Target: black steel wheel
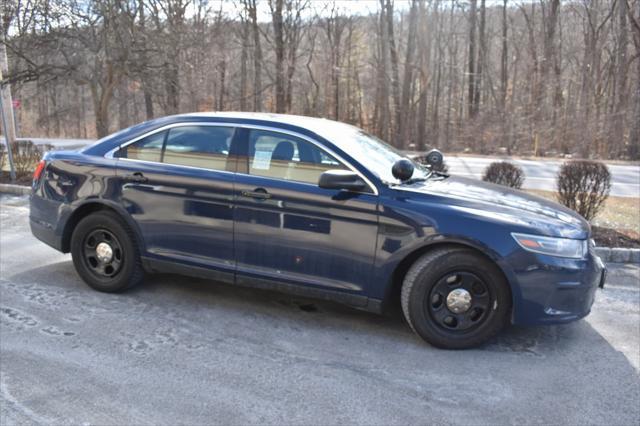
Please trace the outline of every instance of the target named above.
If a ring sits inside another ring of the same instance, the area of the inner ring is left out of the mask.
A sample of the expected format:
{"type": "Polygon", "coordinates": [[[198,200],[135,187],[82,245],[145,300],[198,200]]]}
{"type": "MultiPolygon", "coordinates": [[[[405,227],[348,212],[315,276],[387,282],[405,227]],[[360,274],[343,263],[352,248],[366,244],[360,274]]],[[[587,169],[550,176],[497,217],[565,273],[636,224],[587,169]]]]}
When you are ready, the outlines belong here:
{"type": "Polygon", "coordinates": [[[485,342],[496,334],[508,323],[511,306],[511,294],[508,284],[499,268],[488,258],[470,249],[459,247],[436,248],[425,254],[414,263],[404,278],[401,297],[402,307],[407,322],[418,335],[434,346],[451,349],[462,349],[476,346],[485,342]]]}
{"type": "Polygon", "coordinates": [[[429,296],[425,298],[425,315],[429,315],[436,325],[448,331],[466,332],[481,325],[489,316],[493,299],[489,286],[480,277],[473,273],[464,271],[454,271],[444,275],[438,280],[430,291],[429,296]]]}
{"type": "Polygon", "coordinates": [[[123,251],[120,243],[115,235],[108,230],[99,228],[89,233],[84,240],[82,248],[84,260],[89,271],[101,279],[114,277],[122,270],[123,256],[123,251]]]}
{"type": "Polygon", "coordinates": [[[104,211],[92,214],[82,219],[76,226],[72,234],[71,245],[72,256],[76,269],[79,274],[88,285],[97,290],[107,292],[116,292],[124,290],[142,281],[144,274],[141,263],[138,246],[134,234],[123,220],[114,213],[104,211]]]}

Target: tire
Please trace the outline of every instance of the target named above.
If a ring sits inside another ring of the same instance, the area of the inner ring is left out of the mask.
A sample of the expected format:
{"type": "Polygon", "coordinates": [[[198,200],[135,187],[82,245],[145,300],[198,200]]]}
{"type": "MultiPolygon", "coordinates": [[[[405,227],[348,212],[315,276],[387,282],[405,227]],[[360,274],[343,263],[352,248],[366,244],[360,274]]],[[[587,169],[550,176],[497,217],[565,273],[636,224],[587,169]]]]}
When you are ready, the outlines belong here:
{"type": "Polygon", "coordinates": [[[134,234],[127,224],[117,215],[109,212],[98,212],[81,219],[74,229],[71,239],[71,250],[73,262],[76,270],[80,276],[89,286],[98,291],[111,293],[123,291],[140,283],[144,277],[144,271],[141,263],[139,248],[134,234]],[[111,254],[110,261],[107,257],[111,254]]]}
{"type": "Polygon", "coordinates": [[[488,259],[472,250],[458,247],[437,248],[420,257],[411,267],[404,278],[401,293],[401,303],[404,316],[414,332],[431,345],[446,349],[464,349],[480,345],[496,335],[508,323],[511,310],[511,296],[510,289],[502,273],[496,265],[488,259]]]}

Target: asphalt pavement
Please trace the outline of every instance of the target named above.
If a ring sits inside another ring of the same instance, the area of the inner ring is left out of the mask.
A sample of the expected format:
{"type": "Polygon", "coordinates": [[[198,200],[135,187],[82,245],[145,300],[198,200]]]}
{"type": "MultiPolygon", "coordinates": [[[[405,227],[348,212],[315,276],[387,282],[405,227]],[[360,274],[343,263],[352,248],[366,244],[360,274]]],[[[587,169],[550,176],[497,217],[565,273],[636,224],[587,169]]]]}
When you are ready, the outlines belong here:
{"type": "Polygon", "coordinates": [[[120,295],[97,293],[86,286],[74,271],[70,258],[36,241],[29,232],[26,198],[0,196],[0,425],[27,424],[375,424],[591,424],[636,425],[640,423],[640,270],[637,265],[612,265],[607,289],[599,291],[591,316],[569,325],[525,328],[511,327],[484,347],[463,351],[448,351],[432,348],[414,335],[398,313],[382,317],[333,304],[171,275],[150,276],[142,286],[120,295]]]}

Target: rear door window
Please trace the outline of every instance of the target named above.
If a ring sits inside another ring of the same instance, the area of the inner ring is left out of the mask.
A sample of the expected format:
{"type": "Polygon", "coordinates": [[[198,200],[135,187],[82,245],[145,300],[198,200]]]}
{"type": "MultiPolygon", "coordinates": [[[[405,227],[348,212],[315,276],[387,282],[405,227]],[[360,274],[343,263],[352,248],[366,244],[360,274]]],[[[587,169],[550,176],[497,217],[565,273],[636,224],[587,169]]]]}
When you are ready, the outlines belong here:
{"type": "Polygon", "coordinates": [[[235,129],[231,127],[213,126],[195,126],[180,126],[152,134],[128,145],[116,152],[115,157],[136,160],[171,164],[215,170],[226,170],[231,144],[235,129]]]}
{"type": "Polygon", "coordinates": [[[234,132],[234,128],[217,126],[183,126],[170,129],[166,142],[162,162],[171,164],[218,170],[226,170],[226,165],[229,154],[231,142],[234,132]]]}

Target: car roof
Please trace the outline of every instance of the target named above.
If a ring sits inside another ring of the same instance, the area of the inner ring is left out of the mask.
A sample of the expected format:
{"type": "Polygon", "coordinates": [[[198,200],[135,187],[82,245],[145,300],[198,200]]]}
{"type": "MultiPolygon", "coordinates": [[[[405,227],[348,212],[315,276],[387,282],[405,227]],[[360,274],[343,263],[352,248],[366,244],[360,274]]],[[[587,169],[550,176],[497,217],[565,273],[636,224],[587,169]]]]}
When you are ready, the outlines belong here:
{"type": "Polygon", "coordinates": [[[195,112],[168,116],[158,118],[138,124],[110,135],[100,140],[82,151],[87,154],[100,154],[119,145],[124,142],[164,126],[182,122],[204,122],[211,121],[244,124],[264,125],[286,129],[309,135],[311,133],[329,140],[334,139],[329,135],[335,135],[355,128],[351,125],[323,118],[319,118],[295,115],[255,112],[195,112]]]}
{"type": "Polygon", "coordinates": [[[191,118],[189,117],[202,117],[226,119],[230,119],[253,122],[258,121],[263,121],[278,124],[282,124],[304,128],[311,130],[317,133],[328,127],[337,128],[353,127],[347,124],[329,119],[297,115],[257,112],[226,112],[200,112],[176,115],[175,117],[191,118]]]}

